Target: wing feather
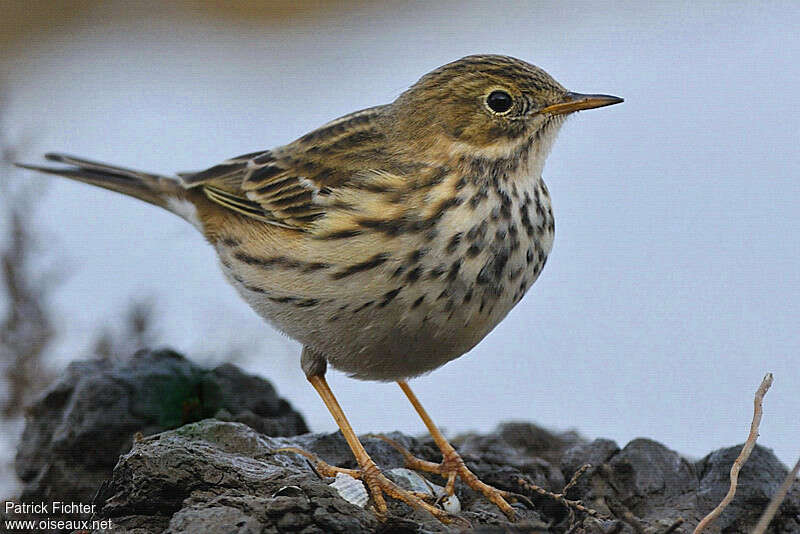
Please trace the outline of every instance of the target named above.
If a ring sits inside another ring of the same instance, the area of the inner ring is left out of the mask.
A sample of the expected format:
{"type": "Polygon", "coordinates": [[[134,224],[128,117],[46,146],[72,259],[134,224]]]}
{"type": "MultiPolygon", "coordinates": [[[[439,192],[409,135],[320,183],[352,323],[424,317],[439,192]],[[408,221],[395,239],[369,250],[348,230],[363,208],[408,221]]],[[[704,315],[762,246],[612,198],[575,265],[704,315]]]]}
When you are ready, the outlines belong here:
{"type": "Polygon", "coordinates": [[[337,189],[364,182],[366,174],[372,174],[379,183],[387,180],[383,172],[376,173],[371,169],[382,168],[382,159],[391,159],[384,155],[385,138],[376,121],[384,107],[380,106],[351,114],[331,122],[288,145],[269,151],[254,152],[235,157],[200,172],[179,174],[185,186],[202,188],[209,199],[233,211],[274,225],[308,232],[317,219],[325,215],[331,204],[327,200],[337,189]]]}

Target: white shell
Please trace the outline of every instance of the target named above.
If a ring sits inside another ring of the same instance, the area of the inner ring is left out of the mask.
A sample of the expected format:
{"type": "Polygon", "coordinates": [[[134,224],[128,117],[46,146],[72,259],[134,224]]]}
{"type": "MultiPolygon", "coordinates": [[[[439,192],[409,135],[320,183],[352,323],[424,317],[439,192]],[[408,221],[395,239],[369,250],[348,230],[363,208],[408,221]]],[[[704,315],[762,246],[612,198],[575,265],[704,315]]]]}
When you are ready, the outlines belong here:
{"type": "Polygon", "coordinates": [[[443,493],[444,488],[432,483],[414,471],[406,468],[395,468],[386,473],[396,483],[407,490],[422,493],[426,493],[434,497],[438,497],[440,493],[443,493]]]}
{"type": "Polygon", "coordinates": [[[447,495],[444,487],[440,486],[429,481],[414,471],[404,468],[395,468],[386,473],[397,483],[408,490],[422,493],[426,493],[438,499],[438,501],[443,509],[450,514],[456,514],[460,513],[461,509],[460,501],[456,495],[447,495]]]}
{"type": "Polygon", "coordinates": [[[447,513],[452,514],[457,514],[461,512],[461,507],[459,499],[456,495],[445,495],[442,499],[440,503],[442,507],[447,513]]]}
{"type": "Polygon", "coordinates": [[[330,486],[336,489],[342,498],[355,505],[364,508],[369,500],[369,495],[362,481],[358,480],[347,474],[338,472],[330,486]]]}

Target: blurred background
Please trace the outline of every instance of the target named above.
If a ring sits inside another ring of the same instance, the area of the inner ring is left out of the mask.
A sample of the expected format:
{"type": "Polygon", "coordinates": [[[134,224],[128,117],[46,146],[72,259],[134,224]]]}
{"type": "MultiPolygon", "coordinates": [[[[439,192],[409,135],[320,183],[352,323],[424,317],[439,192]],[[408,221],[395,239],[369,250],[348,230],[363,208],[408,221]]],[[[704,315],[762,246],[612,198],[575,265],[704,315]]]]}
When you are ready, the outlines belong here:
{"type": "MultiPolygon", "coordinates": [[[[752,395],[766,371],[776,380],[766,399],[759,443],[772,448],[785,463],[795,463],[800,441],[800,178],[799,8],[795,2],[355,2],[67,1],[8,1],[0,6],[0,140],[4,160],[38,162],[44,151],[62,151],[159,173],[201,169],[232,156],[283,144],[344,113],[389,101],[432,68],[471,53],[506,53],[540,65],[571,90],[620,95],[625,104],[574,116],[563,129],[544,171],[556,214],[556,244],[542,276],[504,322],[470,353],[413,384],[421,401],[449,435],[470,430],[489,431],[502,421],[515,419],[625,442],[644,435],[693,458],[745,440],[752,415],[752,395]]],[[[215,255],[195,230],[177,217],[132,199],[79,184],[14,170],[4,163],[0,173],[0,244],[4,271],[0,305],[0,440],[2,497],[15,491],[11,460],[21,428],[22,407],[72,360],[131,352],[141,345],[168,345],[208,365],[229,361],[267,378],[303,413],[314,431],[334,431],[335,425],[298,367],[300,346],[270,328],[236,296],[216,268],[215,255]]],[[[354,381],[331,370],[331,384],[358,433],[398,430],[421,435],[423,427],[395,385],[354,381]]]]}

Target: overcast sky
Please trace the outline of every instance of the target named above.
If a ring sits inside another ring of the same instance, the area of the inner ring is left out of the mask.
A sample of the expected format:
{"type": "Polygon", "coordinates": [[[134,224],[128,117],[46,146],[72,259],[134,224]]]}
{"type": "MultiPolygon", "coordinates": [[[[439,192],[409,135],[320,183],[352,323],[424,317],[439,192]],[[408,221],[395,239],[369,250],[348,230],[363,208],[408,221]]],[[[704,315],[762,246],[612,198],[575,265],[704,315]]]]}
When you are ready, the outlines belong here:
{"type": "MultiPolygon", "coordinates": [[[[800,107],[797,103],[800,11],[796,3],[639,2],[507,3],[436,2],[346,11],[327,19],[289,25],[216,23],[148,10],[132,22],[109,26],[115,7],[104,6],[69,32],[29,46],[14,66],[5,118],[13,137],[35,136],[26,160],[37,161],[41,152],[57,150],[157,172],[201,169],[231,156],[284,144],[328,120],[363,107],[389,102],[428,70],[470,53],[504,53],[538,64],[571,90],[622,95],[625,104],[578,114],[562,130],[544,172],[553,199],[556,221],[555,246],[542,276],[512,313],[472,352],[412,384],[433,417],[449,434],[469,430],[488,431],[501,421],[515,419],[625,442],[640,436],[653,438],[692,458],[744,441],[750,426],[753,393],[768,370],[776,379],[767,397],[759,442],[792,464],[800,452],[800,328],[800,107]]],[[[190,356],[210,354],[237,343],[252,356],[243,367],[269,379],[306,417],[315,432],[337,428],[299,369],[299,346],[271,329],[237,297],[218,271],[213,252],[191,226],[170,214],[126,197],[55,179],[38,214],[51,254],[71,273],[54,301],[62,335],[58,351],[61,362],[79,354],[97,328],[135,296],[154,296],[161,312],[162,340],[190,356]]],[[[354,381],[332,370],[331,384],[358,433],[401,430],[419,435],[424,429],[396,385],[354,381]]]]}

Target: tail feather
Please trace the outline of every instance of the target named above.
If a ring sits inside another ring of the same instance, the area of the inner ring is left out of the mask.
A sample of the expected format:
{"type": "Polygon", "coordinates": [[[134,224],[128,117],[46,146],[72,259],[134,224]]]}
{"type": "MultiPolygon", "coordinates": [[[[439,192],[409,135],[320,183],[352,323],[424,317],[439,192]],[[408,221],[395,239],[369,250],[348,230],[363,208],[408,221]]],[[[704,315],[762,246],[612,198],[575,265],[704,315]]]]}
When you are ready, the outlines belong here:
{"type": "Polygon", "coordinates": [[[49,153],[44,156],[47,160],[68,165],[67,167],[54,167],[24,164],[16,163],[18,167],[65,177],[128,195],[184,216],[174,210],[175,200],[186,198],[186,190],[178,180],[164,176],[147,173],[58,153],[49,153]]]}

